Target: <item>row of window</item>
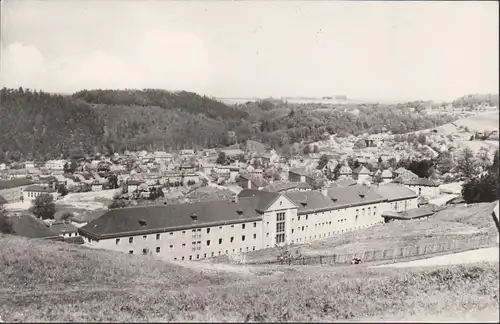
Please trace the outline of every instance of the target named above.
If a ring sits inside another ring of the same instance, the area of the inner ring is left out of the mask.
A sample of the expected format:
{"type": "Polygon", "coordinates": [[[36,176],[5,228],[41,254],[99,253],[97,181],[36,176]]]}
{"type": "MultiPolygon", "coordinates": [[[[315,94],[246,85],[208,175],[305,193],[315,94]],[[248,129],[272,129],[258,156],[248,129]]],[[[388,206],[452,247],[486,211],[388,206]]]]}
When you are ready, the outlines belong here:
{"type": "MultiPolygon", "coordinates": [[[[246,235],[242,235],[241,237],[241,241],[244,242],[246,238],[246,235]]],[[[115,240],[116,245],[119,245],[120,241],[120,237],[115,240]]],[[[129,237],[129,243],[133,243],[133,237],[129,237]]],[[[207,240],[206,243],[207,246],[210,246],[211,242],[210,240],[207,240]]],[[[223,243],[223,239],[221,238],[219,238],[219,244],[221,244],[223,243]]],[[[230,242],[233,243],[234,241],[234,237],[230,237],[230,242]]],[[[192,244],[201,244],[201,241],[197,241],[199,242],[192,242],[192,244]]],[[[257,238],[257,234],[253,234],[253,239],[255,239],[257,238]]],[[[187,245],[184,243],[181,245],[184,247],[187,245]]],[[[173,248],[173,244],[168,247],[173,248]]],[[[143,239],[146,239],[146,236],[143,236],[143,239]]]]}
{"type": "MultiPolygon", "coordinates": [[[[302,220],[301,219],[301,216],[305,216],[305,220],[307,221],[309,215],[299,215],[298,217],[298,221],[302,220]]],[[[375,205],[373,208],[373,216],[376,216],[377,207],[375,205]]],[[[365,216],[365,212],[365,208],[362,208],[361,211],[361,216],[365,216]]],[[[366,215],[370,215],[371,211],[371,207],[368,207],[367,209],[367,213],[366,215]]],[[[359,209],[356,209],[356,219],[359,215],[359,209]]],[[[324,215],[326,213],[324,212],[320,212],[322,213],[315,213],[318,214],[324,215]]],[[[341,210],[336,210],[339,211],[341,210]]],[[[292,220],[293,222],[293,217],[292,220]]]]}
{"type": "MultiPolygon", "coordinates": [[[[192,237],[193,239],[197,239],[201,238],[201,229],[193,229],[192,232],[192,237]]],[[[156,240],[160,240],[161,238],[161,234],[156,234],[156,240]]],[[[211,228],[206,228],[206,233],[209,234],[211,230],[211,228]]],[[[133,243],[133,237],[129,237],[129,243],[133,243]]],[[[244,229],[246,228],[245,224],[241,224],[241,228],[244,229]]],[[[257,227],[257,223],[255,222],[254,221],[253,226],[255,228],[257,227]]],[[[116,239],[116,244],[119,244],[120,240],[121,239],[116,239]]],[[[169,232],[169,235],[172,236],[174,235],[174,232],[169,232]]],[[[147,239],[147,235],[144,235],[143,238],[145,240],[147,239]]],[[[182,234],[185,235],[187,231],[182,231],[182,234]]],[[[221,227],[220,225],[219,229],[223,229],[222,225],[221,227]]],[[[231,225],[231,228],[234,228],[234,225],[231,225]]]]}

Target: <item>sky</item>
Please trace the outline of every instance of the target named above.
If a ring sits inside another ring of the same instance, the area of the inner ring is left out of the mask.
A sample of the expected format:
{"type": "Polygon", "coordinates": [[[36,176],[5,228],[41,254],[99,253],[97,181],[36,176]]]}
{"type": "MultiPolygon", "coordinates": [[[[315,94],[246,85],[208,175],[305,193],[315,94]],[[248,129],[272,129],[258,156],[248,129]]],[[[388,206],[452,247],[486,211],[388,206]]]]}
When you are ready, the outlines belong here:
{"type": "Polygon", "coordinates": [[[342,94],[354,99],[407,100],[451,100],[470,93],[499,93],[499,62],[498,1],[436,2],[406,2],[274,1],[151,1],[147,0],[95,1],[89,0],[55,1],[3,0],[1,10],[0,83],[2,87],[21,87],[61,93],[69,93],[85,89],[160,88],[170,90],[185,90],[216,97],[235,98],[243,97],[328,96],[342,94]]]}

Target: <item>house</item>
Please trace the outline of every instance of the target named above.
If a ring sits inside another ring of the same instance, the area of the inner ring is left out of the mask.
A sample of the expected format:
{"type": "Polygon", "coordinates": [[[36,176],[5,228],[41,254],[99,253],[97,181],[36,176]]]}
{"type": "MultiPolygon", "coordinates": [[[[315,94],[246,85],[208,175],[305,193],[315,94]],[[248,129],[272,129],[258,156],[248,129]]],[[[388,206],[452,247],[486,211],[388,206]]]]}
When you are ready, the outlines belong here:
{"type": "Polygon", "coordinates": [[[400,183],[412,190],[420,196],[421,195],[427,198],[433,198],[440,195],[439,183],[431,179],[416,177],[418,178],[404,179],[403,177],[399,177],[394,180],[395,183],[400,183]]]}
{"type": "Polygon", "coordinates": [[[61,171],[64,170],[64,167],[67,162],[68,161],[64,160],[60,159],[62,160],[50,160],[45,163],[45,168],[49,169],[50,170],[57,170],[61,171]]]}
{"type": "Polygon", "coordinates": [[[51,231],[55,233],[64,238],[78,236],[78,228],[72,224],[68,223],[59,222],[57,223],[52,223],[49,228],[51,231]]]}
{"type": "Polygon", "coordinates": [[[102,183],[99,182],[101,181],[95,180],[94,181],[91,185],[91,190],[94,192],[98,191],[102,191],[104,188],[102,183]]]}
{"type": "Polygon", "coordinates": [[[163,259],[178,260],[196,260],[217,256],[258,250],[285,244],[290,230],[290,221],[296,217],[297,205],[281,194],[246,189],[232,200],[224,200],[185,204],[133,207],[114,209],[79,229],[79,234],[85,238],[86,244],[94,247],[108,249],[130,254],[155,254],[163,259]]]}
{"type": "Polygon", "coordinates": [[[35,165],[33,161],[27,161],[24,163],[24,167],[27,169],[34,169],[35,167],[35,165]]]}
{"type": "Polygon", "coordinates": [[[347,165],[343,165],[339,170],[339,179],[348,179],[352,178],[352,169],[347,165]]]}
{"type": "Polygon", "coordinates": [[[144,183],[143,181],[135,180],[130,180],[126,183],[127,187],[127,192],[129,193],[136,192],[134,191],[138,190],[139,186],[144,183]]]}
{"type": "Polygon", "coordinates": [[[294,168],[289,171],[288,176],[288,180],[291,182],[303,182],[307,183],[311,186],[313,184],[314,180],[304,168],[294,168]]]}
{"type": "Polygon", "coordinates": [[[31,185],[26,187],[23,191],[23,201],[28,202],[35,200],[36,198],[37,197],[43,194],[49,194],[53,196],[55,198],[57,194],[53,188],[49,186],[37,185],[31,185]]]}
{"type": "Polygon", "coordinates": [[[259,142],[251,140],[247,140],[245,145],[247,150],[251,152],[254,152],[258,154],[264,154],[266,150],[266,146],[263,144],[259,142]]]}
{"type": "Polygon", "coordinates": [[[364,166],[362,165],[357,168],[353,170],[352,171],[352,175],[354,180],[356,180],[359,184],[369,181],[371,172],[364,166]]]}
{"type": "Polygon", "coordinates": [[[387,169],[386,169],[382,171],[380,175],[382,180],[382,183],[388,183],[392,181],[393,179],[393,175],[391,171],[387,169]]]}
{"type": "Polygon", "coordinates": [[[265,182],[260,178],[253,176],[249,174],[241,174],[236,182],[237,182],[238,185],[244,189],[255,189],[259,190],[263,188],[265,186],[265,182]]]}

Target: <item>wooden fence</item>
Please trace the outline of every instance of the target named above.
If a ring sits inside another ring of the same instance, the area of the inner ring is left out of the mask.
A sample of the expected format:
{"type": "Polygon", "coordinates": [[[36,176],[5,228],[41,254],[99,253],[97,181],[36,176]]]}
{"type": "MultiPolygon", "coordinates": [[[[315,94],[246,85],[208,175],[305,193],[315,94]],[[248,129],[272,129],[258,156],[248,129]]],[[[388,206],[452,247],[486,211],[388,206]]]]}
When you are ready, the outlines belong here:
{"type": "Polygon", "coordinates": [[[455,252],[474,249],[496,245],[497,235],[482,236],[472,237],[468,239],[456,239],[438,243],[428,244],[423,244],[401,248],[388,249],[384,250],[372,250],[363,252],[344,254],[338,254],[311,256],[304,256],[297,258],[293,258],[287,262],[281,262],[277,260],[273,261],[251,262],[245,262],[248,264],[273,264],[286,263],[292,265],[336,264],[349,264],[353,258],[360,258],[363,262],[367,262],[387,260],[393,260],[417,256],[431,255],[446,252],[455,252]]]}

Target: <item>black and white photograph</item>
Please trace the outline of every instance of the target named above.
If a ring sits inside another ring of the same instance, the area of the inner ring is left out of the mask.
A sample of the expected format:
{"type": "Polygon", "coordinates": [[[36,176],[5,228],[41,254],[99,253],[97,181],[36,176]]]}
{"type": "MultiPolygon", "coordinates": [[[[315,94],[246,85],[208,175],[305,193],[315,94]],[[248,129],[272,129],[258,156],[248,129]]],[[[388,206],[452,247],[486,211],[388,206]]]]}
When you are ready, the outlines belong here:
{"type": "Polygon", "coordinates": [[[499,141],[499,2],[491,1],[159,0],[4,0],[0,2],[0,322],[242,322],[435,322],[500,322],[499,209],[500,188],[499,141]]]}

